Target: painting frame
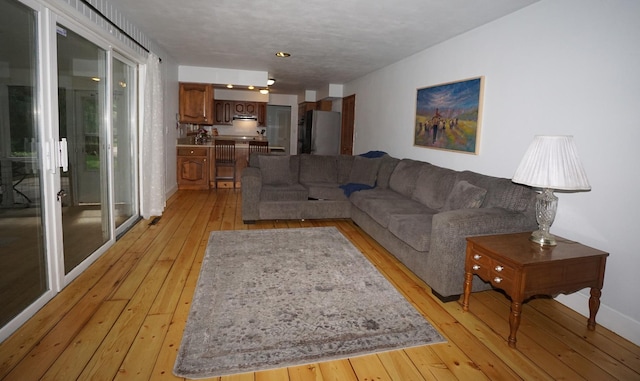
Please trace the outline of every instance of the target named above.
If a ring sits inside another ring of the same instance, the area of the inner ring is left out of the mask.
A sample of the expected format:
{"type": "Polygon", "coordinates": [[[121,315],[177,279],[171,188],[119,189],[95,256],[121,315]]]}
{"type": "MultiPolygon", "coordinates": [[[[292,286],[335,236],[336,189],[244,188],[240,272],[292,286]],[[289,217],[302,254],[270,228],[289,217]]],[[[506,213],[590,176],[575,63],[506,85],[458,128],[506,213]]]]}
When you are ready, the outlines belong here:
{"type": "Polygon", "coordinates": [[[485,76],[470,78],[416,89],[416,108],[414,130],[414,146],[477,155],[479,154],[485,76]]]}

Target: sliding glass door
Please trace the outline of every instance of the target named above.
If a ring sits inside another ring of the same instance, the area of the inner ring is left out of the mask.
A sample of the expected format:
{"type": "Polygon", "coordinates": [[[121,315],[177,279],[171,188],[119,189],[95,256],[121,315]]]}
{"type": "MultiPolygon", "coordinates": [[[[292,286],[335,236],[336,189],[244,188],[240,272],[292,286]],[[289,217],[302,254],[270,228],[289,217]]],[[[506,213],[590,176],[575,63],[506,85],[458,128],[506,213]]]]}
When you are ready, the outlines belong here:
{"type": "Polygon", "coordinates": [[[0,342],[5,338],[83,271],[115,242],[116,237],[138,220],[137,109],[138,102],[137,63],[120,52],[115,52],[109,43],[74,18],[68,18],[36,0],[0,0],[0,342]]]}
{"type": "Polygon", "coordinates": [[[4,326],[48,290],[47,273],[47,263],[43,227],[41,155],[38,150],[40,138],[36,99],[41,90],[38,85],[37,55],[38,35],[37,12],[23,4],[10,0],[0,0],[0,184],[0,299],[0,327],[4,326]]]}
{"type": "Polygon", "coordinates": [[[61,203],[64,252],[64,270],[66,275],[110,239],[110,209],[108,199],[108,166],[106,138],[107,82],[107,52],[103,49],[64,25],[58,24],[56,28],[58,80],[58,115],[59,141],[66,141],[68,167],[62,169],[59,192],[57,197],[61,203]]]}
{"type": "Polygon", "coordinates": [[[137,90],[136,69],[133,63],[120,56],[115,56],[112,61],[112,100],[112,139],[114,202],[114,219],[117,234],[121,233],[137,216],[137,184],[136,159],[137,155],[136,144],[136,123],[137,119],[136,106],[137,101],[136,94],[137,90]]]}

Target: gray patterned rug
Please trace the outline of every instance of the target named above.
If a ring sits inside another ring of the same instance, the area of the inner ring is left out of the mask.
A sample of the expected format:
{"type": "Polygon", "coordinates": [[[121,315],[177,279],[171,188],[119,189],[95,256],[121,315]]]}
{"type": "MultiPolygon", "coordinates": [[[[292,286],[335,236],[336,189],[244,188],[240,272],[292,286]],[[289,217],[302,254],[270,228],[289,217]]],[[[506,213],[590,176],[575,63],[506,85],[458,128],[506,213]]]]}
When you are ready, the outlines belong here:
{"type": "Polygon", "coordinates": [[[176,376],[191,378],[203,378],[325,361],[421,345],[443,342],[443,338],[414,308],[335,227],[320,228],[220,231],[211,233],[190,312],[174,369],[176,376]]]}

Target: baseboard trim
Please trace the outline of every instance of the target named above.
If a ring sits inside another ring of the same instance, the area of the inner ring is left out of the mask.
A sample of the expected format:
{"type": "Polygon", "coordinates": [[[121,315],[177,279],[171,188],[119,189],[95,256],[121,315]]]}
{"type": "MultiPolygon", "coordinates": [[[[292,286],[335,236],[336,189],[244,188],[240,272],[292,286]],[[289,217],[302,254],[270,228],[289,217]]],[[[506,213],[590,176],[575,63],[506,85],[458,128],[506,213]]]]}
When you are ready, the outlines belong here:
{"type": "MultiPolygon", "coordinates": [[[[602,302],[596,317],[596,323],[612,331],[637,345],[640,345],[640,323],[603,303],[602,302]]],[[[569,295],[558,295],[555,299],[559,302],[586,317],[589,315],[588,301],[589,297],[581,292],[577,292],[569,295]]]]}

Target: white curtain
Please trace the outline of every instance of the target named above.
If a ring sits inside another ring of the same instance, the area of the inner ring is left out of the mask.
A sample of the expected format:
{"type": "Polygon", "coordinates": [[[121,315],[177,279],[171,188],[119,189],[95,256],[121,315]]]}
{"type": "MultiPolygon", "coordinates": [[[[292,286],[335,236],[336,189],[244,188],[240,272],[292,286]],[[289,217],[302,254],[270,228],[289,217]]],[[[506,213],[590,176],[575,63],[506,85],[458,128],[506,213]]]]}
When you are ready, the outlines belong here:
{"type": "Polygon", "coordinates": [[[166,205],[165,192],[165,169],[163,107],[163,89],[160,66],[160,61],[157,55],[150,53],[147,60],[144,78],[144,101],[143,124],[141,138],[141,179],[140,212],[143,218],[148,219],[154,216],[161,216],[166,205]]]}

